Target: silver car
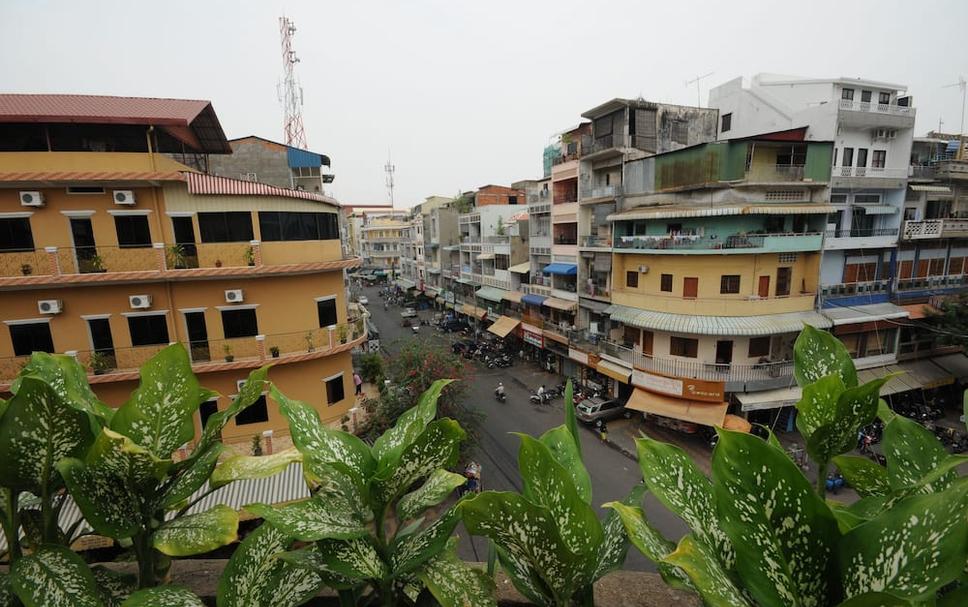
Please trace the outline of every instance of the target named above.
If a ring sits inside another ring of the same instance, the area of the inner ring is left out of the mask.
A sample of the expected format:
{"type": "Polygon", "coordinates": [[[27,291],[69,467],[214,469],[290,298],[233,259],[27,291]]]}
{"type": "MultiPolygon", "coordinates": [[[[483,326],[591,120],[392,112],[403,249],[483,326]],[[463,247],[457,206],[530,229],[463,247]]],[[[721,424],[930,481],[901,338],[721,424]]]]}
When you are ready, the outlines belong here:
{"type": "Polygon", "coordinates": [[[621,401],[614,399],[588,398],[576,405],[576,417],[583,422],[591,424],[597,423],[600,420],[610,420],[619,417],[624,417],[627,419],[631,417],[632,412],[626,409],[621,401]]]}

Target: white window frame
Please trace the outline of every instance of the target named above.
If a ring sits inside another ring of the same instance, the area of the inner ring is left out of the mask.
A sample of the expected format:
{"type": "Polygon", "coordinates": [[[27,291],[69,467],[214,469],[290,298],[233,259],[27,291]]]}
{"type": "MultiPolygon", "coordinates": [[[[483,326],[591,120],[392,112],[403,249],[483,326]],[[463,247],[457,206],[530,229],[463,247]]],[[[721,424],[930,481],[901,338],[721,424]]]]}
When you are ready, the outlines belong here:
{"type": "MultiPolygon", "coordinates": [[[[324,385],[323,388],[327,406],[333,406],[337,403],[330,403],[328,400],[328,395],[326,391],[326,384],[330,381],[340,378],[344,377],[345,373],[341,371],[338,373],[329,377],[323,378],[321,380],[324,385]]],[[[344,393],[343,397],[345,400],[346,396],[345,379],[342,379],[343,383],[344,393]]]]}
{"type": "Polygon", "coordinates": [[[121,316],[126,318],[133,317],[147,316],[168,315],[169,310],[164,310],[151,311],[137,312],[122,312],[121,316]]]}
{"type": "Polygon", "coordinates": [[[221,311],[228,310],[256,309],[261,304],[256,303],[254,304],[247,304],[227,305],[223,305],[215,306],[217,310],[221,311]]]}
{"type": "Polygon", "coordinates": [[[30,218],[35,213],[32,211],[23,211],[19,212],[0,213],[0,219],[15,219],[30,218]]]}
{"type": "Polygon", "coordinates": [[[5,325],[10,326],[44,323],[50,324],[51,318],[36,318],[34,319],[26,319],[6,320],[2,321],[5,325]]]}
{"type": "Polygon", "coordinates": [[[95,215],[97,213],[93,210],[60,210],[61,214],[69,218],[89,218],[95,215]]]}
{"type": "Polygon", "coordinates": [[[150,210],[120,210],[110,209],[106,212],[110,215],[115,216],[148,216],[153,212],[150,210]]]}

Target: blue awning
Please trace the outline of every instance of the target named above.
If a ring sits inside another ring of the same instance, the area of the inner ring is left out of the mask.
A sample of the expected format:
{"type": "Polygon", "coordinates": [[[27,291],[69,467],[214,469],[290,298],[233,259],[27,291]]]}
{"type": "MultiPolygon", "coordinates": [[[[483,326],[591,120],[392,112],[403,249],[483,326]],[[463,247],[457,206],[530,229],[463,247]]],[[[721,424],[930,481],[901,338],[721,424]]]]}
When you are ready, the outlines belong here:
{"type": "Polygon", "coordinates": [[[330,166],[330,159],[325,155],[312,152],[289,146],[287,146],[287,160],[290,168],[317,168],[321,166],[330,166]]]}
{"type": "Polygon", "coordinates": [[[544,267],[543,273],[547,274],[568,275],[577,275],[577,264],[557,263],[553,263],[544,267]]]}
{"type": "Polygon", "coordinates": [[[548,298],[540,295],[530,294],[526,294],[522,297],[521,301],[528,304],[539,306],[548,298]]]}

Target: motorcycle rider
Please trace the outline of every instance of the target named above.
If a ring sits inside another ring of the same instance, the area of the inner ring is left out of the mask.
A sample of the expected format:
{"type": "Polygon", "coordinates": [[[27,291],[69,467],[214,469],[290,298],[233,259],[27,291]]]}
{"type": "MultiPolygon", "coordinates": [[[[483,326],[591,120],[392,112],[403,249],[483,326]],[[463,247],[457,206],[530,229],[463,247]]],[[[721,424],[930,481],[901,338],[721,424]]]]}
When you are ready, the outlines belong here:
{"type": "Polygon", "coordinates": [[[545,399],[545,388],[544,384],[541,384],[537,391],[538,400],[543,403],[545,399]]]}
{"type": "Polygon", "coordinates": [[[505,398],[505,390],[503,384],[503,382],[499,382],[495,390],[495,394],[498,399],[503,401],[505,398]]]}

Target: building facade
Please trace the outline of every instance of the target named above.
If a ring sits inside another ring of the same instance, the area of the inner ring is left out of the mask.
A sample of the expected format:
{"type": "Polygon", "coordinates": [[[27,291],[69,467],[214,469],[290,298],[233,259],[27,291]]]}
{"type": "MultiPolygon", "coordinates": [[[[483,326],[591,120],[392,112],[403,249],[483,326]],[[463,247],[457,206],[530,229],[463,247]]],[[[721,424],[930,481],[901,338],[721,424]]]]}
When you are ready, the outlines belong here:
{"type": "Polygon", "coordinates": [[[325,193],[324,185],[333,182],[335,175],[329,171],[331,162],[329,156],[300,149],[255,136],[248,136],[228,141],[233,153],[229,155],[212,156],[209,160],[209,169],[212,174],[247,181],[253,181],[283,187],[321,193],[325,193]]]}

